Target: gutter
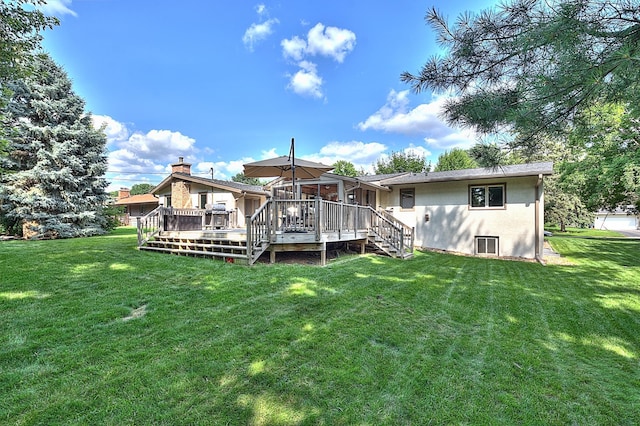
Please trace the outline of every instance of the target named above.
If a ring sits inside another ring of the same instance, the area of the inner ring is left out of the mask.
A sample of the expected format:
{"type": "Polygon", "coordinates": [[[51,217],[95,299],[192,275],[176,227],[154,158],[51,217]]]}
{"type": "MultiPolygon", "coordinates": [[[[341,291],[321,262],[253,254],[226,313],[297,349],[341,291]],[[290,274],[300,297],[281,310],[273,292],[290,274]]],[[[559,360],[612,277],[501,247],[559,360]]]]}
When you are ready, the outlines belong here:
{"type": "Polygon", "coordinates": [[[542,242],[540,236],[540,203],[542,195],[542,191],[543,175],[539,173],[536,185],[535,212],[535,226],[534,224],[535,232],[535,258],[540,264],[545,265],[542,255],[543,248],[541,249],[542,242]]]}

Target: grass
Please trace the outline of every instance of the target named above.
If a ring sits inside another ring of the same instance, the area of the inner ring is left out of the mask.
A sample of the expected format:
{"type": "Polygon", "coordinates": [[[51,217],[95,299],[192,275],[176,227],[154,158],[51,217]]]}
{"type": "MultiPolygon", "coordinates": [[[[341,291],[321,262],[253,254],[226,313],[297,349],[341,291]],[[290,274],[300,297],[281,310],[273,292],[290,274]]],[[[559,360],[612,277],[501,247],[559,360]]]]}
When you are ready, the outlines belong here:
{"type": "Polygon", "coordinates": [[[551,231],[555,235],[570,236],[588,238],[624,238],[624,235],[616,231],[606,230],[591,228],[581,228],[567,227],[565,232],[561,232],[559,227],[555,226],[545,226],[545,230],[551,231]]]}
{"type": "Polygon", "coordinates": [[[640,413],[640,241],[551,237],[551,245],[574,263],[569,266],[473,258],[436,253],[419,253],[409,262],[378,256],[342,256],[325,266],[257,264],[253,267],[136,251],[133,230],[123,228],[106,237],[40,242],[9,241],[0,243],[0,424],[155,424],[345,425],[476,424],[637,424],[640,413]]]}

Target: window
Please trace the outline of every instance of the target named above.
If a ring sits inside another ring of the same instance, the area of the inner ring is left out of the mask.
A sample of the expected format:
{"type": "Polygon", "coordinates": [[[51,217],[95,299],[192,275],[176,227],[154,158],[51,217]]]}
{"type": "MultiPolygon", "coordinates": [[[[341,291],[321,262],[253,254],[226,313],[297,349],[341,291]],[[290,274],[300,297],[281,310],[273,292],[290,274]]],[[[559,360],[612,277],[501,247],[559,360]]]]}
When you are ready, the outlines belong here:
{"type": "Polygon", "coordinates": [[[199,193],[199,206],[201,209],[205,209],[206,208],[207,200],[207,193],[199,193]]]}
{"type": "Polygon", "coordinates": [[[471,208],[503,208],[505,205],[505,184],[500,184],[497,185],[470,186],[470,204],[471,208]]]}
{"type": "Polygon", "coordinates": [[[400,205],[401,209],[413,209],[415,205],[415,191],[412,187],[407,189],[400,189],[400,205]]]}
{"type": "Polygon", "coordinates": [[[165,196],[165,207],[171,207],[171,197],[172,196],[169,195],[165,196]]]}
{"type": "Polygon", "coordinates": [[[475,239],[476,254],[481,255],[498,255],[499,241],[499,237],[483,237],[477,236],[475,239]]]}

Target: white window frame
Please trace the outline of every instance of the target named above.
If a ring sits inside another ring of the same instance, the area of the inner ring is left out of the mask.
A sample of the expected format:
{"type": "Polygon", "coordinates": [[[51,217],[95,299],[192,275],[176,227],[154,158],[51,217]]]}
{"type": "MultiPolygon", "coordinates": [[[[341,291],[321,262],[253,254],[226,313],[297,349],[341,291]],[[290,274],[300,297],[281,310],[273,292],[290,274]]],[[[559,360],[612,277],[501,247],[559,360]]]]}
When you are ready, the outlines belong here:
{"type": "Polygon", "coordinates": [[[498,184],[472,185],[469,185],[468,193],[469,195],[469,208],[474,210],[481,209],[505,209],[507,204],[506,195],[507,192],[505,183],[500,183],[498,184]],[[502,205],[490,205],[490,198],[488,195],[490,191],[490,188],[502,188],[502,205]],[[474,206],[473,203],[474,199],[473,194],[473,190],[476,188],[483,188],[484,192],[484,206],[474,206]]]}
{"type": "Polygon", "coordinates": [[[476,255],[485,256],[499,256],[499,237],[495,236],[476,236],[474,240],[474,248],[476,255]],[[489,251],[489,241],[493,241],[493,251],[489,251]],[[483,249],[481,249],[481,244],[483,244],[483,249]]]}
{"type": "Polygon", "coordinates": [[[416,201],[416,199],[415,188],[401,188],[399,191],[399,205],[401,210],[405,210],[406,211],[415,209],[416,201]],[[411,207],[404,207],[403,204],[403,193],[411,193],[412,204],[411,207]]]}

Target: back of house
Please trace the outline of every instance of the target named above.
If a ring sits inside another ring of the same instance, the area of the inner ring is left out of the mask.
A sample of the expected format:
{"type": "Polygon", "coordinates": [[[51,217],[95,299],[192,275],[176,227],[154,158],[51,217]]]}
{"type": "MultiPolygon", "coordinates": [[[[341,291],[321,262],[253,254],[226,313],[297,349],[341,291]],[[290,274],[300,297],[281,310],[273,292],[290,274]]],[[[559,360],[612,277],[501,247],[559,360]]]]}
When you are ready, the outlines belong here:
{"type": "Polygon", "coordinates": [[[487,255],[504,257],[541,258],[543,253],[544,199],[543,185],[544,177],[552,174],[553,166],[552,162],[545,162],[487,168],[425,173],[410,173],[382,180],[380,184],[391,188],[391,192],[381,193],[380,204],[405,224],[415,227],[415,246],[436,249],[475,255],[487,255]]]}

